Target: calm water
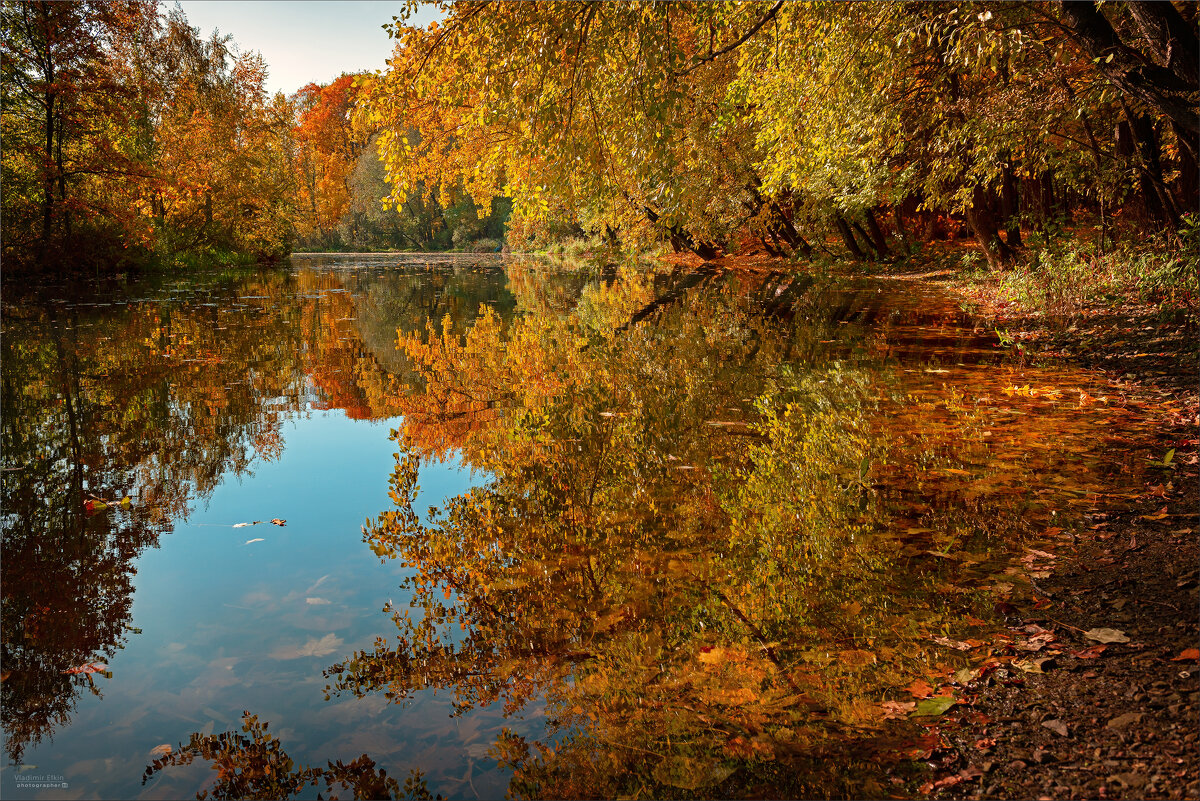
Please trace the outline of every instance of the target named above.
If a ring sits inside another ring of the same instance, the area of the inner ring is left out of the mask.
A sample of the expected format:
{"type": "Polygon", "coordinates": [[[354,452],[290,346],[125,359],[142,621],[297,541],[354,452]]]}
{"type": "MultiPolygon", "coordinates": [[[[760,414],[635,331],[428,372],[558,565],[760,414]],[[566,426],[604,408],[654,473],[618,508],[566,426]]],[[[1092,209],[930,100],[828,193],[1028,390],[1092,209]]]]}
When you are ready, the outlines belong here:
{"type": "Polygon", "coordinates": [[[906,282],[592,269],[569,272],[495,258],[294,257],[291,269],[245,275],[212,275],[19,299],[6,285],[3,325],[3,797],[177,799],[207,788],[240,797],[316,796],[300,767],[371,757],[341,777],[368,788],[383,768],[405,791],[459,798],[553,795],[885,794],[928,735],[909,721],[903,687],[918,678],[953,688],[952,675],[989,657],[978,650],[998,628],[994,602],[1035,603],[1030,576],[1053,565],[1046,549],[1133,482],[1140,455],[1114,447],[1113,433],[1133,424],[1094,376],[1026,363],[935,291],[906,282]],[[295,764],[255,748],[269,735],[295,764]],[[142,779],[167,744],[175,757],[142,779]],[[244,711],[270,730],[243,732],[244,711]],[[424,787],[402,786],[415,768],[424,787]]]}

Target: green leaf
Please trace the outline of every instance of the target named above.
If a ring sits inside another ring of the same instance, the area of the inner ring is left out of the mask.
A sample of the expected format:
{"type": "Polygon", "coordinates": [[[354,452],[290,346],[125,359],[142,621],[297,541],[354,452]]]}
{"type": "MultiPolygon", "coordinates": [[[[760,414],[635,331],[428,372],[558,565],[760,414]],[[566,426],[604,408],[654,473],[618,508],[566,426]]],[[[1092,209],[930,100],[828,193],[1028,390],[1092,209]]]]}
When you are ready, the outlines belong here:
{"type": "Polygon", "coordinates": [[[936,696],[920,701],[911,716],[918,717],[924,716],[933,717],[942,715],[950,708],[955,705],[956,701],[952,696],[936,696]]]}

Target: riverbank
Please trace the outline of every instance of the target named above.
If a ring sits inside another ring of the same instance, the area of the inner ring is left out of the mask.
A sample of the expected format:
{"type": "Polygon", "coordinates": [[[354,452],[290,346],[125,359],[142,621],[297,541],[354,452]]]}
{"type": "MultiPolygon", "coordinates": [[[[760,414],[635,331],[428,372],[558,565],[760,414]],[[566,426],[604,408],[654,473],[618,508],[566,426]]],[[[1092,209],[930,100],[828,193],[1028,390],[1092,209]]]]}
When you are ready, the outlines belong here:
{"type": "MultiPolygon", "coordinates": [[[[1045,556],[1027,571],[1036,592],[1026,606],[996,605],[1008,628],[995,634],[1020,646],[999,649],[996,662],[984,662],[969,681],[952,683],[956,704],[925,726],[939,744],[923,756],[931,771],[909,789],[918,798],[1200,798],[1200,617],[1200,548],[1198,544],[1200,409],[1197,392],[1197,329],[1194,281],[1154,284],[1113,258],[1099,266],[1119,274],[1085,285],[1062,270],[1041,273],[1025,268],[998,273],[981,270],[974,248],[954,245],[896,264],[854,268],[895,280],[940,286],[976,318],[979,331],[991,331],[1014,365],[1073,365],[1094,372],[1108,388],[1104,398],[1081,398],[1079,402],[1120,404],[1133,422],[1130,430],[1096,431],[1096,436],[1147,466],[1140,493],[1111,496],[1085,512],[1038,550],[1045,556]]],[[[761,253],[719,259],[725,268],[755,272],[797,268],[761,253]]],[[[1160,273],[1180,268],[1164,255],[1153,262],[1160,273]]],[[[692,258],[669,259],[687,265],[692,258]]]]}
{"type": "Polygon", "coordinates": [[[1117,447],[1150,450],[1150,469],[1141,494],[1118,507],[1085,515],[1074,532],[1062,534],[1049,574],[1037,581],[1045,597],[1032,609],[1017,610],[1010,622],[1027,633],[1032,625],[1047,632],[1045,672],[980,680],[974,688],[972,723],[950,733],[927,792],[935,796],[995,798],[1194,798],[1199,796],[1200,678],[1197,649],[1200,643],[1197,526],[1198,499],[1196,334],[1194,323],[1137,297],[1088,298],[1071,314],[1057,317],[1019,303],[1005,289],[1005,277],[951,274],[929,279],[944,282],[1023,359],[1065,361],[1102,372],[1112,389],[1112,401],[1135,411],[1155,434],[1147,441],[1120,431],[1102,432],[1117,447]],[[1085,633],[1115,629],[1123,635],[1106,644],[1085,633]]]}

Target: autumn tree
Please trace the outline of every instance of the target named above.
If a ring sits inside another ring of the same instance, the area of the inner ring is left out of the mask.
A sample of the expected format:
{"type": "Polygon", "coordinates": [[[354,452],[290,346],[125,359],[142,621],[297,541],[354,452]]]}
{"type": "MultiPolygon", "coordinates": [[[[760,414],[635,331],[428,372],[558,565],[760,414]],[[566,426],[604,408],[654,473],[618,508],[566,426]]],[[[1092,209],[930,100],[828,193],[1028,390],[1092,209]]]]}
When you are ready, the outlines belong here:
{"type": "Polygon", "coordinates": [[[1157,227],[1169,234],[1194,202],[1194,114],[1197,86],[1192,68],[1196,26],[1195,4],[1146,8],[1133,4],[967,4],[963,5],[666,3],[589,6],[551,3],[520,6],[477,2],[448,5],[444,20],[424,28],[396,24],[397,51],[384,75],[365,79],[361,114],[382,130],[381,147],[396,203],[413,194],[463,188],[481,203],[501,194],[512,198],[514,224],[523,232],[565,217],[591,233],[664,240],[710,257],[716,244],[750,232],[771,252],[811,252],[813,235],[836,234],[855,258],[889,258],[896,242],[933,233],[933,218],[955,216],[972,232],[993,264],[1002,264],[1023,246],[1021,227],[1046,227],[1074,207],[1098,214],[1103,225],[1134,196],[1157,227]]]}

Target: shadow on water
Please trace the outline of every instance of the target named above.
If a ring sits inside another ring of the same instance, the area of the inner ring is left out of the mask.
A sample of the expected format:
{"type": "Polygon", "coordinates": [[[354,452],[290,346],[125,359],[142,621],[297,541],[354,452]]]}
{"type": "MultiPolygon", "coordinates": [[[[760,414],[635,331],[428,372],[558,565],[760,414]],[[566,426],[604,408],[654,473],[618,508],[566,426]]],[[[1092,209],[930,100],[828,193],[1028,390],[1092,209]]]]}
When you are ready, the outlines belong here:
{"type": "MultiPolygon", "coordinates": [[[[326,667],[327,699],[377,697],[402,706],[429,689],[448,694],[462,719],[487,706],[511,715],[544,705],[550,726],[544,739],[513,731],[469,746],[464,779],[439,778],[434,792],[471,793],[473,760],[500,763],[514,797],[880,796],[903,793],[943,727],[962,721],[973,682],[1020,661],[1022,632],[1005,628],[1004,610],[1042,604],[1036,580],[1050,556],[1041,543],[1070,536],[1078,521],[1138,480],[1134,457],[1096,434],[1130,426],[1102,383],[1087,374],[1015,361],[937,292],[901,281],[679,270],[647,274],[624,269],[555,273],[532,261],[462,263],[423,271],[309,258],[304,267],[214,287],[171,285],[119,302],[12,303],[4,321],[4,723],[9,759],[68,721],[77,698],[132,631],[130,566],[221,480],[281,454],[280,420],[309,408],[340,408],[353,420],[401,416],[391,507],[364,528],[365,543],[381,560],[406,566],[405,592],[376,644],[326,667]],[[422,471],[447,458],[461,460],[486,480],[425,514],[415,508],[422,471]]],[[[362,795],[422,795],[430,791],[418,773],[401,784],[372,758],[300,767],[248,712],[242,734],[201,732],[151,765],[146,778],[199,761],[213,764],[213,797],[279,798],[342,787],[362,795]]]]}

